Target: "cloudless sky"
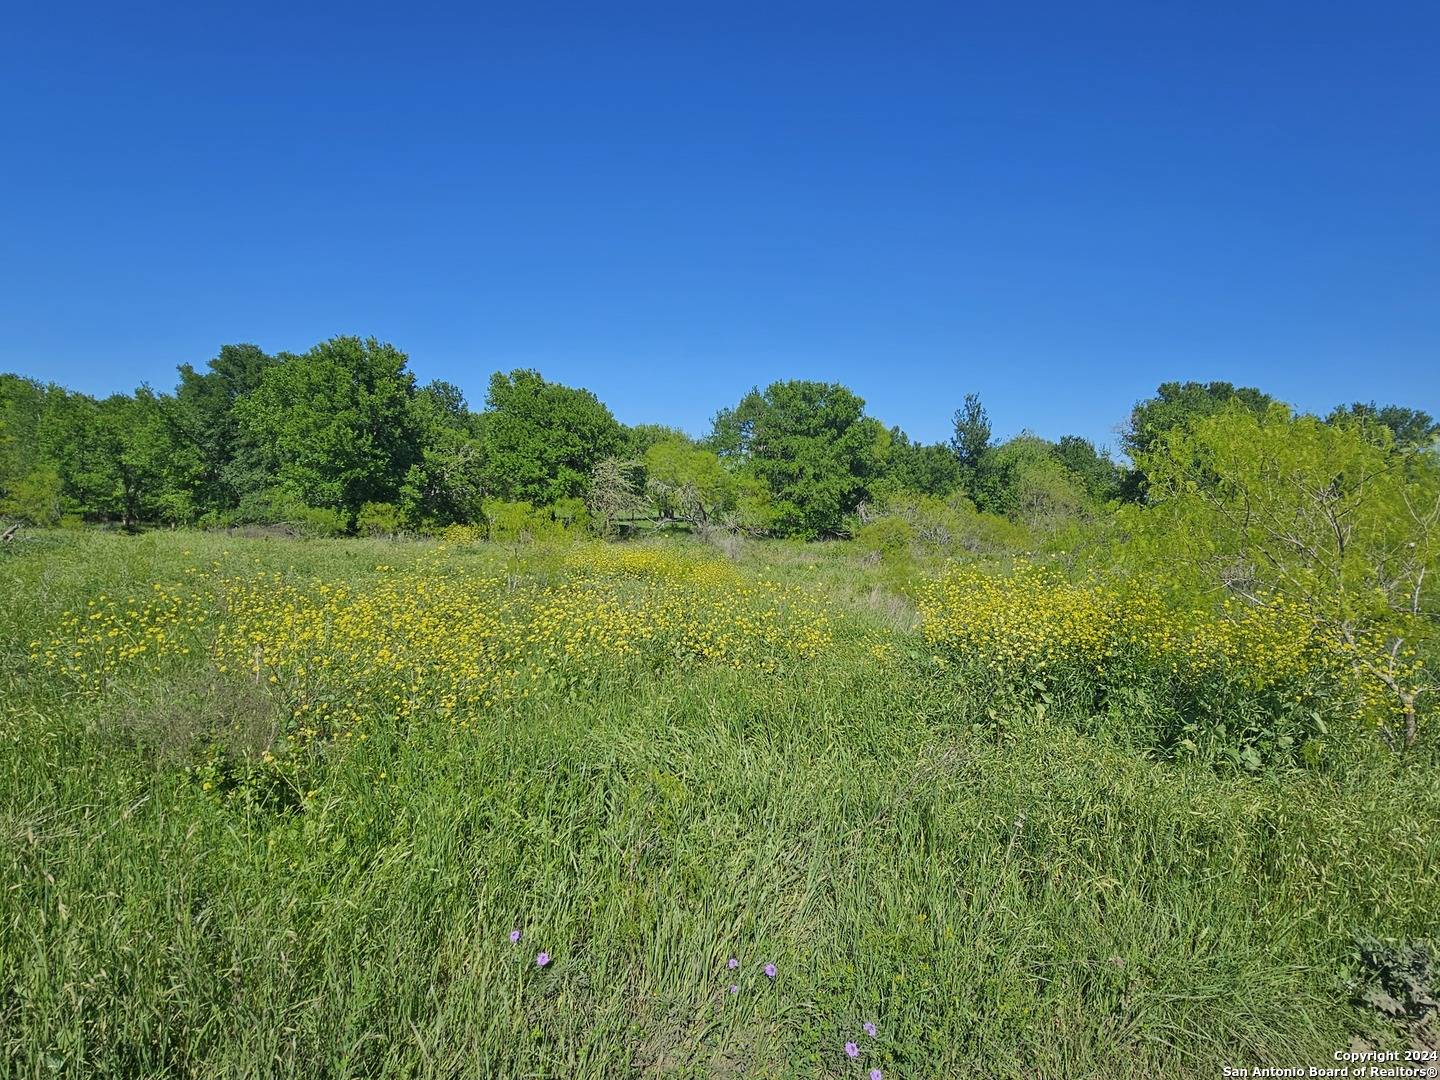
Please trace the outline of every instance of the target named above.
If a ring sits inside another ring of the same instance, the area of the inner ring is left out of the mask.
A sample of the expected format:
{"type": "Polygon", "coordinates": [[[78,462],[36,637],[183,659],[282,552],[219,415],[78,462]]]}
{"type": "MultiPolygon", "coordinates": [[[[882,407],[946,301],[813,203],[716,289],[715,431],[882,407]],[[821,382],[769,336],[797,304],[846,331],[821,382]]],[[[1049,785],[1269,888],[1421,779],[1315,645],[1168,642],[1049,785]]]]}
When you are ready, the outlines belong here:
{"type": "Polygon", "coordinates": [[[844,381],[867,399],[871,413],[928,441],[948,436],[950,415],[968,390],[980,393],[998,432],[1079,433],[1109,444],[1132,403],[1166,379],[1230,379],[1318,411],[1351,399],[1395,401],[1440,413],[1440,4],[1318,1],[1086,3],[543,3],[84,3],[7,4],[0,51],[0,367],[96,393],[173,385],[177,363],[202,364],[228,341],[296,352],[337,333],[372,335],[404,348],[418,377],[454,380],[479,408],[490,372],[525,367],[596,392],[624,422],[670,422],[702,434],[712,414],[756,384],[796,377],[844,381]]]}

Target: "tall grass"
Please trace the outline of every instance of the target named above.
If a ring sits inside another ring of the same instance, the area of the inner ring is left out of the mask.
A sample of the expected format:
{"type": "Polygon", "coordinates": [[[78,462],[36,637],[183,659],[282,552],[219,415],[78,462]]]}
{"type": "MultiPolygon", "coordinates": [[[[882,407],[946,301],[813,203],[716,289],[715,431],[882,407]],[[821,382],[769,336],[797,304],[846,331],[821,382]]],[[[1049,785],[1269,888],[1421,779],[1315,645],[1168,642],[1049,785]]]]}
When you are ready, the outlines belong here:
{"type": "MultiPolygon", "coordinates": [[[[1216,1076],[1221,1064],[1325,1062],[1359,1033],[1379,1046],[1396,1036],[1351,1002],[1357,932],[1409,939],[1435,935],[1440,891],[1440,786],[1424,758],[1356,757],[1351,769],[1238,772],[1159,760],[1056,714],[1014,716],[1002,727],[971,723],[994,704],[931,672],[918,634],[838,550],[746,550],[740,574],[803,584],[830,598],[834,640],[823,654],[768,670],[683,660],[626,665],[506,703],[464,729],[438,718],[372,715],[365,740],[318,754],[290,799],[228,799],[198,780],[217,744],[236,756],[258,753],[287,718],[253,682],[218,682],[199,655],[164,676],[84,695],[29,660],[28,644],[93,595],[143,590],[227,552],[232,563],[357,585],[434,552],[424,543],[238,541],[188,534],[123,537],[52,534],[0,558],[4,704],[0,722],[0,1065],[7,1076],[761,1076],[1012,1077],[1216,1076]]],[[[565,554],[474,546],[442,557],[521,584],[565,574],[565,554]]]]}

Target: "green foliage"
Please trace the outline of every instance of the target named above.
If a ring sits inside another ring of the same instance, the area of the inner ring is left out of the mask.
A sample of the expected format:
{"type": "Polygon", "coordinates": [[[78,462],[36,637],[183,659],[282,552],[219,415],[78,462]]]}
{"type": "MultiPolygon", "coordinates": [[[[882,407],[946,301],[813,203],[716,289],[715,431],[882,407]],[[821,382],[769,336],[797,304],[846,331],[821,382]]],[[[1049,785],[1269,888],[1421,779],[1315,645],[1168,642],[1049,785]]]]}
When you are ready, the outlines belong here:
{"type": "Polygon", "coordinates": [[[1168,382],[1160,385],[1155,396],[1137,403],[1131,413],[1128,426],[1121,436],[1123,446],[1133,460],[1147,454],[1156,443],[1172,431],[1182,430],[1195,421],[1225,411],[1233,401],[1254,415],[1263,415],[1274,402],[1272,397],[1253,387],[1236,387],[1225,381],[1189,382],[1168,382]]]}
{"type": "Polygon", "coordinates": [[[953,436],[951,442],[952,452],[963,469],[970,473],[977,469],[983,457],[991,445],[991,425],[987,414],[977,395],[967,393],[962,407],[955,412],[953,419],[953,436]]]}
{"type": "Polygon", "coordinates": [[[9,478],[0,492],[0,518],[10,518],[36,525],[57,525],[60,521],[63,509],[61,479],[54,465],[40,465],[23,475],[9,478]]]}
{"type": "Polygon", "coordinates": [[[1123,480],[1123,472],[1108,455],[1099,450],[1092,442],[1079,436],[1067,435],[1061,438],[1052,451],[1054,458],[1081,482],[1090,501],[1096,504],[1103,504],[1119,497],[1123,480]]]}
{"type": "Polygon", "coordinates": [[[247,494],[235,510],[210,515],[205,524],[214,527],[254,526],[276,527],[299,536],[316,537],[334,537],[350,532],[352,520],[345,512],[333,508],[309,506],[293,492],[280,487],[247,494]]]}
{"type": "Polygon", "coordinates": [[[392,536],[400,530],[401,515],[398,508],[392,504],[371,502],[363,504],[356,516],[354,528],[359,535],[376,537],[385,536],[392,536]]]}
{"type": "Polygon", "coordinates": [[[479,521],[482,516],[482,501],[485,495],[485,475],[483,451],[476,436],[477,422],[468,409],[458,388],[444,382],[433,382],[419,390],[412,405],[418,431],[420,458],[408,469],[397,500],[403,522],[413,529],[479,521]]]}
{"type": "Polygon", "coordinates": [[[417,458],[417,418],[414,407],[415,387],[405,355],[386,343],[338,336],[300,356],[286,355],[264,369],[254,390],[234,406],[241,445],[242,471],[253,480],[261,476],[290,491],[306,505],[333,509],[352,516],[366,502],[395,502],[409,470],[417,458]]]}
{"type": "Polygon", "coordinates": [[[1088,512],[1091,504],[1083,479],[1071,470],[1058,458],[1056,445],[1031,434],[1022,434],[987,451],[980,460],[975,479],[976,502],[981,509],[1043,529],[1055,528],[1088,512]]]}
{"type": "Polygon", "coordinates": [[[202,374],[186,363],[178,368],[180,380],[176,393],[178,420],[187,452],[194,455],[197,465],[193,495],[196,505],[208,511],[234,506],[242,492],[258,490],[273,482],[273,476],[247,474],[244,464],[236,460],[241,448],[240,425],[234,411],[236,404],[256,389],[265,370],[277,361],[253,344],[224,345],[202,374]]]}
{"type": "Polygon", "coordinates": [[[1151,480],[1151,510],[1128,518],[1139,541],[1127,556],[1147,561],[1171,580],[1198,575],[1201,586],[1222,587],[1256,605],[1281,597],[1304,606],[1319,629],[1345,647],[1352,663],[1390,702],[1385,728],[1396,727],[1405,746],[1415,741],[1420,711],[1437,689],[1421,653],[1434,638],[1440,603],[1440,463],[1429,453],[1395,453],[1386,427],[1377,434],[1354,424],[1328,424],[1275,404],[1259,415],[1237,402],[1223,411],[1173,430],[1138,461],[1151,480]]]}
{"type": "Polygon", "coordinates": [[[553,507],[536,507],[527,502],[486,499],[483,506],[488,538],[495,543],[524,544],[567,537],[571,529],[580,530],[586,525],[586,516],[582,506],[572,500],[560,503],[553,507]]]}
{"type": "Polygon", "coordinates": [[[559,499],[548,508],[550,516],[566,534],[580,535],[590,527],[591,521],[588,508],[583,500],[578,498],[559,499]]]}
{"type": "Polygon", "coordinates": [[[1390,435],[1390,442],[1399,449],[1431,447],[1440,435],[1440,424],[1428,413],[1418,409],[1395,405],[1377,406],[1373,401],[1367,404],[1358,402],[1345,406],[1337,406],[1326,418],[1326,423],[1357,426],[1374,438],[1373,430],[1378,427],[1386,428],[1390,435]]]}
{"type": "Polygon", "coordinates": [[[535,371],[516,370],[507,375],[493,374],[479,429],[486,492],[501,500],[548,504],[564,498],[584,497],[591,471],[599,461],[619,453],[625,442],[624,431],[607,408],[589,391],[547,382],[535,371]]]}
{"type": "Polygon", "coordinates": [[[653,443],[645,453],[643,461],[646,483],[646,493],[659,517],[703,524],[734,511],[737,504],[738,491],[735,477],[726,470],[717,454],[687,441],[667,440],[653,443]]]}
{"type": "Polygon", "coordinates": [[[898,517],[883,517],[860,526],[855,533],[855,543],[859,549],[877,556],[883,561],[889,563],[902,563],[908,559],[915,536],[914,530],[908,522],[898,517]]]}
{"type": "Polygon", "coordinates": [[[889,447],[885,459],[883,477],[871,487],[873,494],[883,497],[892,493],[907,492],[943,498],[963,487],[969,474],[950,447],[944,444],[923,444],[914,442],[897,426],[890,429],[889,447]]]}
{"type": "Polygon", "coordinates": [[[658,443],[678,443],[692,445],[697,445],[695,440],[678,428],[660,424],[639,424],[625,429],[625,446],[623,456],[636,460],[643,459],[650,448],[658,443]]]}
{"type": "Polygon", "coordinates": [[[868,482],[879,477],[888,443],[888,430],[864,414],[864,401],[842,385],[807,381],[774,382],[763,393],[753,389],[735,408],[722,410],[715,418],[711,446],[724,458],[763,482],[771,495],[768,516],[774,528],[783,534],[811,538],[839,535],[846,517],[853,513],[866,494],[868,482]]]}

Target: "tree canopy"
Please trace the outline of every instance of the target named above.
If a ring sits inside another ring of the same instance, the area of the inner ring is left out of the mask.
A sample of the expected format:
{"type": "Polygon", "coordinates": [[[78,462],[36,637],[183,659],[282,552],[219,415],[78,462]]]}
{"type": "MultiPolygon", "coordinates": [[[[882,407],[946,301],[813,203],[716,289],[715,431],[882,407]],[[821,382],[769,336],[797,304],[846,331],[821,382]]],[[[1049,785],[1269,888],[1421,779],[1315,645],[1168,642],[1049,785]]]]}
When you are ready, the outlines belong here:
{"type": "Polygon", "coordinates": [[[711,443],[718,453],[764,482],[772,500],[774,526],[786,533],[811,538],[839,534],[846,516],[854,511],[866,494],[868,483],[880,475],[889,441],[889,432],[877,421],[865,415],[863,400],[841,384],[799,380],[773,383],[762,393],[755,388],[733,408],[722,410],[715,418],[711,443]]]}
{"type": "MultiPolygon", "coordinates": [[[[602,532],[646,520],[658,527],[727,528],[758,534],[818,538],[852,535],[865,521],[898,514],[917,537],[1039,528],[1044,532],[1096,520],[1108,503],[1161,498],[1146,470],[1170,481],[1178,448],[1190,447],[1193,481],[1216,484],[1195,439],[1209,420],[1239,412],[1266,423],[1275,401],[1260,390],[1218,382],[1167,382],[1134,407],[1121,441],[1135,465],[1127,472],[1090,440],[1067,433],[1054,442],[1027,431],[997,440],[985,405],[971,392],[953,411],[949,440],[925,444],[867,414],[865,400],[840,383],[793,379],[754,389],[717,415],[702,441],[664,423],[622,425],[592,391],[550,381],[531,369],[492,374],[482,408],[472,411],[459,387],[442,381],[419,385],[404,352],[376,340],[341,335],[299,353],[269,354],[255,344],[225,345],[203,365],[181,364],[173,393],[146,388],[101,399],[16,375],[0,375],[0,516],[43,524],[80,520],[141,524],[284,524],[307,531],[380,533],[476,523],[499,535],[534,535],[587,522],[602,532]]],[[[1434,446],[1440,425],[1421,409],[1371,403],[1346,405],[1306,422],[1321,432],[1348,432],[1382,455],[1398,457],[1434,446]]]]}
{"type": "Polygon", "coordinates": [[[540,504],[584,496],[591,471],[598,462],[621,452],[626,439],[622,427],[593,393],[546,381],[537,371],[519,369],[508,374],[493,374],[478,430],[486,490],[496,498],[540,504]]]}

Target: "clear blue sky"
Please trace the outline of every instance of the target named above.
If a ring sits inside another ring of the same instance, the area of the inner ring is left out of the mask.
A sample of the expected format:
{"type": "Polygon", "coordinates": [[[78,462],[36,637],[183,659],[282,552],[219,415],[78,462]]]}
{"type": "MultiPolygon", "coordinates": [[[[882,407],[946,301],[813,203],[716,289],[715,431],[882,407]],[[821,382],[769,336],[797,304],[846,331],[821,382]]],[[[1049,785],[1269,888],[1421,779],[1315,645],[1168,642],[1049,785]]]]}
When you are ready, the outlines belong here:
{"type": "Polygon", "coordinates": [[[1440,411],[1440,4],[1371,2],[868,4],[668,0],[651,4],[16,4],[7,6],[0,50],[0,367],[97,393],[173,384],[176,363],[202,363],[229,341],[297,351],[338,332],[378,336],[406,350],[419,377],[454,380],[478,408],[490,371],[524,366],[593,390],[626,422],[668,421],[697,432],[752,385],[792,376],[842,380],[864,395],[872,413],[925,439],[942,438],[964,392],[979,392],[1000,432],[1079,433],[1107,442],[1133,401],[1167,378],[1223,379],[1256,385],[1308,409],[1370,397],[1440,411]]]}

